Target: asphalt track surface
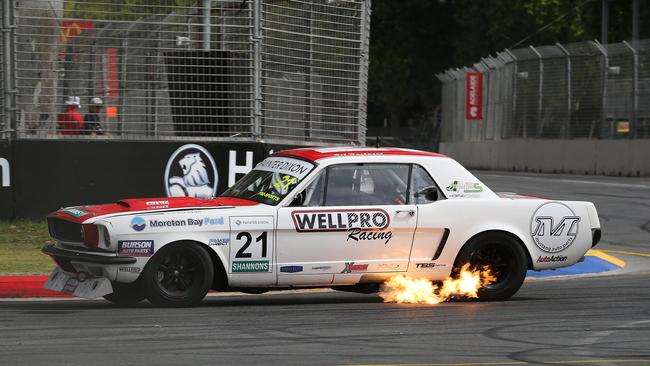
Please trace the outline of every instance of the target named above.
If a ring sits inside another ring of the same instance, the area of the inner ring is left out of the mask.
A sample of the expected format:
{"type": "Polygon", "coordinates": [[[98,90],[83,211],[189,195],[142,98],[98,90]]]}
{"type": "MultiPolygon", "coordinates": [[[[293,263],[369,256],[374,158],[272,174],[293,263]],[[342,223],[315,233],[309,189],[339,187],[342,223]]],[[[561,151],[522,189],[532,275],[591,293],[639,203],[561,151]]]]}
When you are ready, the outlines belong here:
{"type": "Polygon", "coordinates": [[[384,304],[378,296],[330,292],[308,292],[254,295],[210,296],[199,307],[190,309],[158,309],[144,303],[132,308],[117,308],[103,301],[72,300],[0,301],[0,365],[340,365],[380,364],[487,365],[558,364],[571,365],[650,365],[650,256],[650,233],[646,230],[650,219],[650,181],[640,179],[479,173],[484,182],[498,191],[512,191],[559,199],[593,200],[600,211],[605,241],[597,248],[628,253],[618,255],[628,261],[628,269],[612,275],[555,280],[527,281],[512,300],[504,302],[454,302],[432,305],[384,304]]]}

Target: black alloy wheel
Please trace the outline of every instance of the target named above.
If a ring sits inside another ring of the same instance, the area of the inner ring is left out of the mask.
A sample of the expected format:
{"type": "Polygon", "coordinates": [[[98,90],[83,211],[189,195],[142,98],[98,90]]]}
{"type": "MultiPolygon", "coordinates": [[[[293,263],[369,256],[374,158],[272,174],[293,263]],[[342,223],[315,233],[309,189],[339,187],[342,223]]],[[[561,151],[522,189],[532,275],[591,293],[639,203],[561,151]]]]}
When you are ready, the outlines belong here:
{"type": "Polygon", "coordinates": [[[469,263],[471,269],[480,269],[490,267],[492,275],[496,277],[495,281],[478,289],[478,300],[493,301],[506,300],[517,292],[525,279],[527,268],[527,257],[521,244],[514,238],[508,235],[500,233],[487,233],[472,238],[461,250],[456,260],[453,274],[457,274],[464,264],[469,263]]]}
{"type": "Polygon", "coordinates": [[[192,243],[173,243],[165,246],[150,260],[145,269],[144,278],[146,285],[147,298],[155,305],[169,307],[184,307],[196,305],[205,297],[212,283],[213,275],[213,265],[208,253],[199,245],[192,243]]]}

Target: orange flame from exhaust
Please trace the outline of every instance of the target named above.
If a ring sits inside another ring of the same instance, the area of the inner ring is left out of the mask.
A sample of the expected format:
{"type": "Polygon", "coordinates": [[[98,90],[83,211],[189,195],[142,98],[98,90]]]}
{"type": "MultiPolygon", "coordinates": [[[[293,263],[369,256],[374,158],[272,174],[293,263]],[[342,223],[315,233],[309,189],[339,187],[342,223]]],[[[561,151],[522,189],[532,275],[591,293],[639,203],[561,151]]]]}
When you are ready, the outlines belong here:
{"type": "Polygon", "coordinates": [[[496,281],[496,277],[491,273],[491,269],[487,266],[480,269],[470,270],[469,264],[464,264],[456,278],[448,278],[443,281],[442,286],[433,285],[428,279],[414,279],[408,276],[400,275],[393,277],[383,284],[379,294],[384,300],[384,302],[407,303],[426,304],[437,304],[447,300],[453,296],[458,296],[470,298],[478,298],[478,289],[496,281]]]}

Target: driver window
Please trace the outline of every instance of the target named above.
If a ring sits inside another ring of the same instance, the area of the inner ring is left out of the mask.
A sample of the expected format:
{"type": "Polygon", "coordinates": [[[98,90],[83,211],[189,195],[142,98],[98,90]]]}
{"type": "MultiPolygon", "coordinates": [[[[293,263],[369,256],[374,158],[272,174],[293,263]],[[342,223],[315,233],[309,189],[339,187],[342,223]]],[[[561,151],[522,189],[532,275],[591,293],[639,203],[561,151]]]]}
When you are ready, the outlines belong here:
{"type": "Polygon", "coordinates": [[[410,203],[421,204],[427,204],[432,202],[425,198],[423,194],[416,194],[426,187],[436,186],[433,180],[426,170],[420,166],[414,164],[412,171],[412,177],[409,201],[410,203]]]}
{"type": "Polygon", "coordinates": [[[305,188],[301,194],[304,195],[303,202],[294,206],[306,206],[304,207],[322,206],[323,205],[325,178],[326,175],[324,170],[319,173],[317,178],[313,181],[305,188]]]}

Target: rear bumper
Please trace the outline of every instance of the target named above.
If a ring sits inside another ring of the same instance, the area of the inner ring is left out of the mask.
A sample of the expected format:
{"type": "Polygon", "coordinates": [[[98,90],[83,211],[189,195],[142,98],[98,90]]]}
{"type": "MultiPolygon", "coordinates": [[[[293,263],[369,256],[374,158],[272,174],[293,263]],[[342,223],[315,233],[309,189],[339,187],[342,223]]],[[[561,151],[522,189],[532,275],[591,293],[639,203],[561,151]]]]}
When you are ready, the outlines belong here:
{"type": "Polygon", "coordinates": [[[52,244],[42,248],[42,253],[50,256],[59,264],[72,261],[96,264],[112,265],[121,264],[132,264],[138,260],[134,257],[122,256],[104,255],[92,253],[80,252],[56,247],[56,246],[52,244]]]}
{"type": "Polygon", "coordinates": [[[592,248],[596,246],[599,242],[601,238],[602,234],[601,229],[597,228],[593,229],[592,230],[592,248]]]}

